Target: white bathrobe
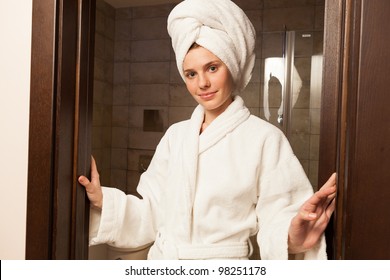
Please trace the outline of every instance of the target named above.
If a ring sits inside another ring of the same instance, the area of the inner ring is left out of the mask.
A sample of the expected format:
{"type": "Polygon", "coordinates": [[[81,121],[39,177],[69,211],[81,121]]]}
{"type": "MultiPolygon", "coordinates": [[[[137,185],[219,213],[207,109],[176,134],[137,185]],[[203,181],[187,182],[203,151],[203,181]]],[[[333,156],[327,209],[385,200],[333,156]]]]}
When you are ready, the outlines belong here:
{"type": "MultiPolygon", "coordinates": [[[[290,221],[304,201],[312,195],[312,188],[301,166],[284,135],[280,130],[266,122],[250,114],[240,97],[236,96],[234,102],[199,135],[204,115],[203,108],[199,105],[195,110],[190,120],[175,124],[170,127],[159,144],[149,168],[141,177],[138,189],[143,199],[128,195],[115,188],[103,188],[103,208],[101,212],[93,209],[91,213],[90,234],[90,244],[108,243],[113,246],[125,248],[134,248],[154,242],[149,252],[148,259],[247,259],[251,253],[249,237],[256,234],[262,259],[288,259],[288,232],[290,221]]],[[[326,259],[324,236],[316,247],[300,256],[305,259],[326,259]]]]}

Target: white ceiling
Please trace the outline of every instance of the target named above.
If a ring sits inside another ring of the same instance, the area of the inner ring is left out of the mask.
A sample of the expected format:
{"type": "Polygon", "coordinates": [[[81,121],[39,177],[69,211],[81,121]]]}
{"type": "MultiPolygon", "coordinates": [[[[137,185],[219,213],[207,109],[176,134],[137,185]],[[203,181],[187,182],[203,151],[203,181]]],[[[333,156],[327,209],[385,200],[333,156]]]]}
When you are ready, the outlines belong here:
{"type": "Polygon", "coordinates": [[[174,3],[178,3],[182,1],[180,0],[105,0],[105,2],[106,2],[115,8],[133,7],[136,6],[147,6],[156,5],[174,3]]]}

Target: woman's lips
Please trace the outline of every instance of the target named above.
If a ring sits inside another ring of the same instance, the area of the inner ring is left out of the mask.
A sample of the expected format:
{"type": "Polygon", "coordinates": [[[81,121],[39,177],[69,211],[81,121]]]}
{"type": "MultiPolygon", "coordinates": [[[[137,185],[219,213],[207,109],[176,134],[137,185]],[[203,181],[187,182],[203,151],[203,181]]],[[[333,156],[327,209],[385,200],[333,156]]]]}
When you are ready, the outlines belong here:
{"type": "Polygon", "coordinates": [[[216,92],[205,92],[207,93],[203,93],[199,94],[199,97],[204,100],[209,100],[213,98],[215,96],[216,92]]]}

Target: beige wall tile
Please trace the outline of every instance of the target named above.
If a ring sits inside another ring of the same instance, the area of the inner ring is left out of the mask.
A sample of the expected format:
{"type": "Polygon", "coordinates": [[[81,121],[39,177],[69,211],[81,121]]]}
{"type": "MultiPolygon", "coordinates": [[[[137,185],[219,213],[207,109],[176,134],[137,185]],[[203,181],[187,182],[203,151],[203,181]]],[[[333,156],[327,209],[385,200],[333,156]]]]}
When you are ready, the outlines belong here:
{"type": "Polygon", "coordinates": [[[318,30],[323,30],[324,28],[324,19],[325,7],[323,6],[316,6],[315,9],[315,29],[318,30]]]}
{"type": "Polygon", "coordinates": [[[297,157],[300,161],[309,159],[310,149],[310,136],[306,134],[292,134],[289,139],[291,145],[293,150],[297,157]]]}
{"type": "Polygon", "coordinates": [[[296,7],[288,8],[268,9],[264,10],[263,15],[264,19],[263,26],[264,31],[283,31],[286,24],[288,30],[310,30],[314,28],[314,6],[309,6],[307,7],[296,7]]]}
{"type": "Polygon", "coordinates": [[[104,100],[105,83],[101,81],[95,80],[94,79],[93,92],[93,103],[96,104],[104,104],[103,100],[104,100]]]}
{"type": "Polygon", "coordinates": [[[96,32],[95,37],[95,47],[94,49],[95,53],[95,57],[100,57],[98,58],[104,59],[105,37],[100,33],[96,32]]]}
{"type": "Polygon", "coordinates": [[[301,159],[303,160],[299,160],[306,174],[309,174],[310,166],[310,162],[309,160],[301,159]]]}
{"type": "Polygon", "coordinates": [[[195,106],[193,107],[169,107],[169,125],[171,125],[177,122],[189,119],[191,116],[195,108],[195,106]]]}
{"type": "Polygon", "coordinates": [[[138,184],[140,179],[141,174],[137,171],[127,171],[127,193],[130,194],[138,196],[137,189],[138,184]]]}
{"type": "Polygon", "coordinates": [[[253,83],[259,83],[261,80],[261,73],[262,75],[261,67],[262,63],[261,59],[256,59],[252,75],[250,82],[253,83]]]}
{"type": "Polygon", "coordinates": [[[129,97],[130,93],[129,86],[128,84],[120,84],[118,85],[114,85],[113,90],[113,105],[128,105],[129,103],[129,97]]]}
{"type": "Polygon", "coordinates": [[[114,59],[114,41],[108,38],[105,38],[105,49],[104,57],[106,60],[108,62],[112,64],[112,63],[114,59]]]}
{"type": "Polygon", "coordinates": [[[263,14],[262,10],[258,9],[259,10],[249,10],[245,12],[249,19],[253,25],[255,29],[257,35],[260,35],[262,31],[262,27],[263,19],[262,14],[263,14]]]}
{"type": "Polygon", "coordinates": [[[263,1],[265,0],[233,0],[241,9],[246,10],[252,10],[261,9],[263,6],[263,1]]]}
{"type": "Polygon", "coordinates": [[[185,106],[194,107],[198,104],[197,103],[190,93],[188,91],[184,83],[182,84],[170,84],[169,99],[169,106],[174,106],[172,107],[179,106],[185,106]]]}
{"type": "Polygon", "coordinates": [[[113,87],[112,83],[106,83],[108,82],[104,83],[104,89],[103,104],[108,105],[112,105],[113,99],[113,87]]]}
{"type": "Polygon", "coordinates": [[[130,87],[131,96],[130,94],[130,105],[141,106],[169,106],[169,84],[135,84],[130,87]]]}
{"type": "Polygon", "coordinates": [[[308,109],[310,106],[310,85],[307,83],[309,82],[304,82],[299,90],[295,92],[293,92],[292,100],[292,104],[293,108],[300,109],[308,109]]]}
{"type": "Polygon", "coordinates": [[[119,189],[126,193],[127,190],[127,170],[115,169],[111,169],[111,186],[119,189]]]}
{"type": "Polygon", "coordinates": [[[133,171],[139,171],[139,164],[140,156],[147,156],[151,157],[154,155],[154,151],[152,150],[145,150],[129,149],[127,154],[128,158],[127,163],[128,161],[128,164],[127,169],[133,171]]]}
{"type": "Polygon", "coordinates": [[[251,107],[258,107],[260,106],[261,92],[260,87],[260,83],[256,83],[252,82],[253,83],[249,83],[248,85],[242,93],[240,94],[244,101],[246,106],[251,107]]]}
{"type": "Polygon", "coordinates": [[[249,110],[251,114],[255,116],[260,117],[260,108],[256,107],[248,107],[249,110]]]}
{"type": "Polygon", "coordinates": [[[131,56],[130,41],[122,40],[117,40],[115,43],[115,50],[114,61],[117,62],[128,62],[131,60],[131,56]]]}
{"type": "Polygon", "coordinates": [[[104,105],[102,104],[94,104],[93,107],[94,107],[93,109],[92,122],[93,126],[103,126],[103,117],[104,105]]]}
{"type": "MultiPolygon", "coordinates": [[[[148,6],[142,7],[135,7],[131,10],[133,10],[133,18],[146,18],[163,17],[167,17],[174,6],[174,4],[169,4],[165,5],[148,6]]],[[[177,0],[178,3],[181,0],[177,0]]]]}
{"type": "Polygon", "coordinates": [[[319,159],[319,145],[320,139],[319,135],[311,135],[310,140],[310,160],[314,160],[318,161],[319,159]]]}
{"type": "Polygon", "coordinates": [[[132,24],[132,40],[165,39],[170,39],[168,34],[166,24],[167,26],[167,17],[160,17],[158,18],[133,19],[132,24]]]}
{"type": "Polygon", "coordinates": [[[103,59],[96,57],[94,59],[94,79],[96,80],[105,81],[105,63],[103,59]]]}
{"type": "Polygon", "coordinates": [[[310,82],[311,74],[311,58],[309,57],[301,57],[297,58],[294,58],[294,65],[297,72],[294,72],[294,75],[295,74],[293,78],[296,79],[297,82],[301,81],[304,82],[310,82]]]}
{"type": "Polygon", "coordinates": [[[169,102],[169,84],[135,84],[130,86],[130,90],[131,94],[130,95],[130,105],[135,106],[149,106],[147,105],[154,106],[168,106],[169,102]]]}
{"type": "Polygon", "coordinates": [[[130,6],[129,8],[119,8],[115,10],[115,18],[116,20],[123,19],[131,19],[132,17],[133,10],[130,6]]]}
{"type": "Polygon", "coordinates": [[[129,112],[129,118],[128,125],[129,123],[129,128],[137,128],[141,130],[142,130],[143,124],[143,111],[145,107],[143,106],[131,106],[129,112]]]}
{"type": "Polygon", "coordinates": [[[171,41],[167,39],[162,40],[155,40],[133,41],[131,44],[131,56],[132,62],[148,62],[165,61],[169,61],[170,59],[171,41]]]}
{"type": "Polygon", "coordinates": [[[128,127],[129,113],[129,107],[126,105],[114,105],[112,111],[112,126],[119,127],[128,127]]]}
{"type": "Polygon", "coordinates": [[[95,25],[95,29],[97,33],[104,34],[105,32],[105,17],[103,12],[99,9],[97,9],[96,12],[96,17],[95,21],[96,21],[95,25]]]}
{"type": "Polygon", "coordinates": [[[324,34],[323,31],[317,31],[313,32],[314,36],[313,45],[313,55],[322,55],[323,53],[323,45],[324,41],[323,38],[324,34]]]}
{"type": "Polygon", "coordinates": [[[133,128],[129,128],[129,136],[128,147],[132,149],[140,149],[155,150],[155,149],[157,145],[160,141],[164,133],[162,132],[145,132],[141,130],[143,129],[133,128]]]}
{"type": "Polygon", "coordinates": [[[105,20],[105,30],[104,32],[105,36],[113,40],[115,39],[115,36],[116,26],[114,17],[106,17],[105,20]]]}
{"type": "Polygon", "coordinates": [[[169,72],[170,62],[145,62],[143,63],[131,63],[131,83],[136,84],[161,84],[168,83],[169,79],[169,72]]]}
{"type": "Polygon", "coordinates": [[[114,83],[115,85],[124,84],[129,84],[130,78],[130,64],[126,62],[116,62],[114,65],[114,83]]]}
{"type": "Polygon", "coordinates": [[[112,149],[111,152],[111,168],[116,169],[126,170],[127,168],[127,149],[112,149]]]}
{"type": "Polygon", "coordinates": [[[291,116],[290,125],[291,133],[300,133],[309,134],[310,132],[310,110],[308,109],[293,109],[291,112],[291,116]]]}
{"type": "Polygon", "coordinates": [[[262,56],[263,58],[274,57],[283,57],[283,47],[284,33],[282,32],[274,32],[270,33],[263,33],[262,46],[262,56]]]}
{"type": "Polygon", "coordinates": [[[170,78],[169,80],[171,84],[184,84],[184,82],[180,75],[180,74],[177,67],[176,61],[171,61],[170,66],[170,78]]]}
{"type": "Polygon", "coordinates": [[[103,128],[102,135],[103,147],[106,148],[112,147],[112,127],[110,126],[104,126],[103,128]]]}
{"type": "Polygon", "coordinates": [[[128,128],[118,127],[113,127],[112,130],[112,147],[115,148],[127,148],[128,146],[128,128]]]}
{"type": "Polygon", "coordinates": [[[294,53],[295,57],[309,57],[312,55],[313,49],[314,34],[310,31],[299,31],[295,32],[295,44],[294,53]]]}
{"type": "Polygon", "coordinates": [[[313,187],[314,191],[316,191],[319,189],[318,182],[318,172],[319,162],[317,161],[312,161],[314,160],[310,161],[310,167],[309,174],[308,176],[313,187]]]}
{"type": "Polygon", "coordinates": [[[125,19],[117,19],[115,22],[115,40],[118,41],[127,41],[131,40],[132,26],[131,20],[125,19]]]}
{"type": "Polygon", "coordinates": [[[315,5],[317,0],[264,0],[264,7],[265,9],[270,8],[279,8],[288,7],[307,6],[311,6],[315,5]]]}
{"type": "Polygon", "coordinates": [[[92,149],[100,149],[103,147],[102,136],[101,138],[102,132],[102,131],[101,127],[97,126],[94,126],[92,132],[92,149]]]}
{"type": "Polygon", "coordinates": [[[100,161],[97,161],[97,164],[98,170],[103,169],[111,169],[111,147],[107,147],[102,149],[102,156],[100,161]]]}

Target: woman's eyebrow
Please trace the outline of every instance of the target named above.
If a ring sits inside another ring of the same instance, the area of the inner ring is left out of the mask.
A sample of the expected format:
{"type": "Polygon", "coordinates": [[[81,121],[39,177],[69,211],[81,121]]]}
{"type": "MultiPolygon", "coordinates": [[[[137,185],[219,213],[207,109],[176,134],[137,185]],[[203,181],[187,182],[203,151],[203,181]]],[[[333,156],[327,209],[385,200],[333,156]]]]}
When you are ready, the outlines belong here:
{"type": "MultiPolygon", "coordinates": [[[[210,66],[211,65],[216,64],[220,64],[222,63],[218,60],[215,60],[208,62],[202,66],[200,67],[205,68],[206,68],[210,66]]],[[[187,69],[182,70],[185,72],[194,71],[196,71],[193,68],[189,68],[187,69]]]]}

